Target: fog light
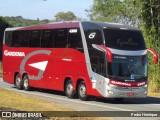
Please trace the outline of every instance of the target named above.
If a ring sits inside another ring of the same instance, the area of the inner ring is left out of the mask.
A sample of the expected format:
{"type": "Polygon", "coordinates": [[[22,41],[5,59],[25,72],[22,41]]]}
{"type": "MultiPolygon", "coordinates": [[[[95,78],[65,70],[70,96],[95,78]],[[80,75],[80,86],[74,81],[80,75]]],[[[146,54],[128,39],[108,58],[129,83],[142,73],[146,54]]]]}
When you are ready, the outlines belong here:
{"type": "Polygon", "coordinates": [[[147,84],[143,86],[146,88],[149,86],[147,84]]]}
{"type": "Polygon", "coordinates": [[[147,91],[145,91],[144,94],[145,96],[147,93],[147,91]]]}
{"type": "Polygon", "coordinates": [[[108,91],[109,94],[113,94],[113,91],[109,90],[108,91]]]}

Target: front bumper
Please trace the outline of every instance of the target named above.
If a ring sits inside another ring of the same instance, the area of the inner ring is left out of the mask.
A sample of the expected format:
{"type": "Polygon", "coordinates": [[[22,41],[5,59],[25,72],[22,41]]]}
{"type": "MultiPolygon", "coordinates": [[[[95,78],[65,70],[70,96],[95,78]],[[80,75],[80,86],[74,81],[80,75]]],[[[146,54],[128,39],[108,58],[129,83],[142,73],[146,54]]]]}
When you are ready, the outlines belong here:
{"type": "Polygon", "coordinates": [[[107,86],[102,96],[106,97],[107,98],[138,98],[147,97],[147,88],[141,87],[118,87],[112,88],[114,87],[107,86]]]}

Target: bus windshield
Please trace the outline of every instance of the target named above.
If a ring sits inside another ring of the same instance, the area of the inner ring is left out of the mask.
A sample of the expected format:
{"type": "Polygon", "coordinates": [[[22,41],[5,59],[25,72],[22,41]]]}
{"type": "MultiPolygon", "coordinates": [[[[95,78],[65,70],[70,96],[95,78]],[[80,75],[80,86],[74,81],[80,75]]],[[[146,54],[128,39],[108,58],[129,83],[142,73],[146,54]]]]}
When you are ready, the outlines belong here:
{"type": "Polygon", "coordinates": [[[140,31],[136,30],[130,30],[114,29],[103,29],[105,40],[105,46],[111,48],[123,50],[145,50],[146,48],[143,37],[140,31]]]}
{"type": "Polygon", "coordinates": [[[108,76],[111,77],[113,79],[121,80],[125,81],[129,80],[127,81],[137,81],[138,79],[142,79],[147,77],[147,55],[141,56],[125,56],[113,55],[113,61],[110,63],[109,61],[107,66],[108,76]]]}

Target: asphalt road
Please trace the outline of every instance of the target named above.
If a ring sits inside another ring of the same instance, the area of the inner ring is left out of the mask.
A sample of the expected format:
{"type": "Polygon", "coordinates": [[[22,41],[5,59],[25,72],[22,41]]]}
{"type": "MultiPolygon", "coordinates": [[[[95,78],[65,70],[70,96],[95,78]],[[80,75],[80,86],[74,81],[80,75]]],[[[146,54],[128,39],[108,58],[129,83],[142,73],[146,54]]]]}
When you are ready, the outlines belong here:
{"type": "MultiPolygon", "coordinates": [[[[34,98],[34,97],[46,100],[52,103],[58,104],[62,106],[71,108],[77,111],[121,111],[131,111],[135,112],[140,111],[160,111],[160,98],[153,97],[141,98],[130,98],[126,99],[122,102],[118,103],[112,99],[94,99],[94,98],[88,101],[82,101],[77,98],[78,99],[70,99],[65,96],[64,93],[50,90],[35,89],[31,91],[17,90],[13,85],[3,82],[2,78],[0,78],[0,88],[4,88],[9,90],[14,91],[21,94],[29,96],[34,98]]],[[[157,117],[153,119],[156,120],[160,120],[160,117],[157,117]]],[[[151,118],[145,118],[145,120],[149,119],[151,118]]],[[[125,119],[123,118],[117,118],[120,119],[125,119]]],[[[128,119],[127,117],[126,119],[128,119]]],[[[137,120],[137,117],[136,118],[137,120]]]]}

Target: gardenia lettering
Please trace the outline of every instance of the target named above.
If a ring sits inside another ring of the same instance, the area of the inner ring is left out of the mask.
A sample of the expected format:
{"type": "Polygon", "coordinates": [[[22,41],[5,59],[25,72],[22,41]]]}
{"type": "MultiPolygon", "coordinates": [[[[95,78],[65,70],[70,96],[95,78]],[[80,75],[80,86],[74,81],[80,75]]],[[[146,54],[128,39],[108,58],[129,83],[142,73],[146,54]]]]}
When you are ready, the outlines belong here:
{"type": "Polygon", "coordinates": [[[5,56],[25,56],[25,53],[23,52],[16,52],[5,50],[4,53],[5,56]]]}
{"type": "Polygon", "coordinates": [[[131,84],[122,82],[115,81],[111,81],[112,84],[121,85],[127,86],[131,86],[131,84]]]}

